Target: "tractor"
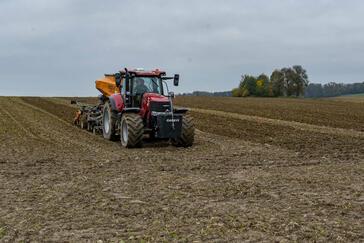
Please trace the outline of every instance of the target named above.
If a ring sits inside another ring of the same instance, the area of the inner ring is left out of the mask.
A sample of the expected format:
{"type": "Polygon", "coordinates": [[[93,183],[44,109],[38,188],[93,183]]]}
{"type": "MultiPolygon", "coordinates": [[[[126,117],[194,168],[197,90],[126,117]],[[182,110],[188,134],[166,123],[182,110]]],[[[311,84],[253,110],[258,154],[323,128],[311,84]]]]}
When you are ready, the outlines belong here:
{"type": "Polygon", "coordinates": [[[172,77],[167,77],[165,72],[158,69],[150,71],[144,71],[144,69],[137,69],[129,70],[125,69],[113,74],[105,74],[104,78],[96,80],[96,88],[102,93],[99,97],[99,104],[92,107],[73,102],[79,104],[81,108],[77,113],[74,124],[78,124],[83,128],[96,133],[102,133],[103,137],[108,140],[115,140],[120,139],[122,146],[128,148],[142,147],[143,143],[143,138],[146,136],[153,140],[169,140],[174,146],[183,147],[189,147],[193,145],[195,131],[192,118],[188,114],[188,109],[174,107],[173,103],[174,93],[169,91],[167,80],[173,80],[174,85],[178,87],[180,75],[176,74],[172,77]]]}

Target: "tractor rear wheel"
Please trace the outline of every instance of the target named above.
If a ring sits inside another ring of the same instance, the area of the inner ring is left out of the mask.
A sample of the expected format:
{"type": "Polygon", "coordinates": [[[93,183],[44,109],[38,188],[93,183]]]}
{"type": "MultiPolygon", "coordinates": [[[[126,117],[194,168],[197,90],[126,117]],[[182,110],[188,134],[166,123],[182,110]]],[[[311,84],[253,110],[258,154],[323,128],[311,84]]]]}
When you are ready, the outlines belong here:
{"type": "Polygon", "coordinates": [[[122,116],[120,128],[120,138],[122,146],[128,148],[142,147],[142,142],[144,131],[144,126],[143,121],[139,114],[129,113],[131,114],[125,114],[122,116]]]}
{"type": "Polygon", "coordinates": [[[113,141],[116,140],[116,131],[115,126],[117,119],[117,113],[111,109],[111,107],[110,103],[106,102],[104,106],[103,111],[102,124],[103,136],[105,139],[113,141]]]}
{"type": "Polygon", "coordinates": [[[186,114],[186,115],[183,116],[182,123],[182,127],[181,136],[175,139],[172,139],[172,143],[174,146],[181,147],[189,147],[193,145],[194,139],[195,130],[193,121],[192,117],[186,114]]]}

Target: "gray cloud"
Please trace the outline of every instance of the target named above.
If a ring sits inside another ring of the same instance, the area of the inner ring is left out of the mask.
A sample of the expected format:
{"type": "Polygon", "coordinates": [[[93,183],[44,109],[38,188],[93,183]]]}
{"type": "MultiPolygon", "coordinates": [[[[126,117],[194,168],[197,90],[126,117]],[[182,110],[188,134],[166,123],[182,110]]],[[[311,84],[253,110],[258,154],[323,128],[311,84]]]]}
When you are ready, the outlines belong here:
{"type": "Polygon", "coordinates": [[[97,95],[92,82],[104,73],[114,72],[125,66],[129,67],[162,68],[172,74],[176,72],[181,74],[181,87],[177,87],[177,92],[196,90],[227,90],[237,85],[241,73],[261,74],[261,72],[270,73],[274,68],[301,63],[308,71],[311,81],[316,82],[338,81],[343,82],[363,81],[364,63],[362,59],[364,52],[364,32],[363,1],[315,0],[302,1],[294,0],[275,0],[267,1],[229,0],[170,1],[164,0],[140,1],[126,0],[122,1],[68,0],[1,0],[0,5],[1,12],[0,19],[0,95],[97,95]]]}

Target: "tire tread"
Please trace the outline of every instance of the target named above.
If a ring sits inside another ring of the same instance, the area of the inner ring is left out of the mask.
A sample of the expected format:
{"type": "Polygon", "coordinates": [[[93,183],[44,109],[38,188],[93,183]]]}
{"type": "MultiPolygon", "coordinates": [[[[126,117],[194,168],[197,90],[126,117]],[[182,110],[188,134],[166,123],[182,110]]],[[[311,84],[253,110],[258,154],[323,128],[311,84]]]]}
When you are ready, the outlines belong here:
{"type": "Polygon", "coordinates": [[[193,120],[191,116],[187,114],[183,116],[182,123],[182,127],[181,136],[178,138],[174,140],[172,140],[172,144],[175,146],[180,147],[189,147],[193,145],[194,141],[195,130],[193,120]]]}

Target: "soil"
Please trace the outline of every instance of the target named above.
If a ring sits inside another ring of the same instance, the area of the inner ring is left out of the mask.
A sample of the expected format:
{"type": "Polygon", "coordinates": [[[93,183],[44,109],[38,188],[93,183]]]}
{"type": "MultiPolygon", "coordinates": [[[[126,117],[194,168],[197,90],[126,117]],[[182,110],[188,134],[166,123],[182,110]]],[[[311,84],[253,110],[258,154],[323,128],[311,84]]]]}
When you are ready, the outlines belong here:
{"type": "MultiPolygon", "coordinates": [[[[106,141],[100,136],[95,136],[72,125],[72,118],[75,110],[66,99],[54,98],[26,98],[0,97],[0,232],[0,241],[7,242],[19,241],[126,242],[174,242],[206,242],[277,241],[281,242],[304,241],[347,242],[364,240],[364,171],[362,125],[363,110],[347,109],[348,117],[352,116],[352,110],[359,112],[354,120],[340,119],[346,115],[335,116],[333,111],[312,115],[308,123],[303,116],[297,119],[290,113],[287,119],[260,113],[230,115],[216,112],[204,107],[192,112],[197,128],[195,145],[190,148],[176,148],[166,143],[146,143],[143,149],[125,149],[117,142],[106,141]],[[328,114],[332,120],[319,129],[328,114]],[[280,123],[281,120],[303,123],[280,123]],[[262,117],[256,120],[245,116],[262,117]],[[278,119],[273,121],[264,118],[278,119]]],[[[312,108],[308,105],[309,115],[312,108]]]]}
{"type": "Polygon", "coordinates": [[[222,111],[269,118],[288,121],[293,121],[316,125],[325,126],[364,131],[364,119],[363,104],[359,103],[337,102],[336,100],[324,99],[307,99],[285,98],[244,98],[222,97],[201,97],[179,96],[176,100],[176,104],[189,107],[222,111]]]}

